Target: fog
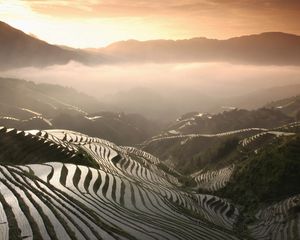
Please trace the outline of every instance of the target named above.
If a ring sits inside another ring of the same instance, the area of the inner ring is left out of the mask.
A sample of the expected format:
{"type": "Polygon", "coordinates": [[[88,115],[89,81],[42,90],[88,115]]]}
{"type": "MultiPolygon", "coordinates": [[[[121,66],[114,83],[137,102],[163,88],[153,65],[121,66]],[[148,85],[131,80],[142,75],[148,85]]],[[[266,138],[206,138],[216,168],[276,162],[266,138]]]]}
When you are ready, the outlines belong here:
{"type": "Polygon", "coordinates": [[[163,113],[172,115],[181,114],[188,111],[204,111],[213,110],[222,100],[254,93],[263,89],[296,84],[300,84],[300,67],[284,66],[268,66],[236,65],[225,63],[196,63],[174,64],[126,64],[104,65],[93,67],[83,65],[72,61],[69,65],[53,66],[42,68],[21,68],[2,72],[1,76],[19,78],[34,81],[38,83],[50,83],[73,87],[80,91],[96,97],[102,102],[116,106],[121,110],[135,112],[145,113],[149,112],[149,116],[155,116],[163,113]],[[165,112],[167,108],[170,112],[165,112]]]}

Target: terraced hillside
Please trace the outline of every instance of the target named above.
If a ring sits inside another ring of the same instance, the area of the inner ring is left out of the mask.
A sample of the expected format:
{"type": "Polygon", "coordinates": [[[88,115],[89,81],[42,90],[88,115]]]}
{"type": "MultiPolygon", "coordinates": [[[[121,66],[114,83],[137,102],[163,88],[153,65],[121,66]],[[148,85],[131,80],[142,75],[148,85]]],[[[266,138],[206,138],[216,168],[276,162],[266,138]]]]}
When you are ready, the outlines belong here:
{"type": "Polygon", "coordinates": [[[0,239],[166,239],[299,239],[299,220],[300,220],[298,195],[272,203],[256,210],[256,220],[244,226],[247,230],[240,231],[239,222],[244,216],[243,208],[236,206],[229,200],[221,197],[218,191],[230,182],[236,165],[211,173],[199,172],[189,176],[184,176],[151,154],[133,147],[122,147],[108,141],[76,132],[64,130],[42,130],[20,131],[3,127],[0,130],[0,239]],[[194,188],[186,185],[186,178],[196,182],[197,186],[212,192],[216,191],[218,195],[197,193],[194,188]]]}
{"type": "Polygon", "coordinates": [[[296,195],[280,202],[272,205],[268,207],[262,209],[256,213],[255,218],[259,221],[254,224],[249,226],[253,238],[258,239],[300,239],[299,232],[299,208],[300,196],[296,195]]]}
{"type": "Polygon", "coordinates": [[[7,239],[238,239],[238,235],[233,230],[233,226],[238,214],[238,210],[224,199],[194,193],[182,190],[182,185],[175,171],[165,171],[161,166],[160,160],[147,153],[131,147],[120,147],[108,141],[75,132],[60,130],[50,130],[18,131],[14,129],[1,128],[1,134],[0,199],[0,239],[7,239]]]}
{"type": "Polygon", "coordinates": [[[292,117],[288,116],[283,113],[278,109],[266,108],[261,108],[251,111],[243,109],[239,109],[232,107],[224,107],[224,111],[217,114],[201,113],[197,112],[193,112],[185,114],[180,117],[166,129],[160,134],[163,136],[183,135],[188,134],[215,134],[219,133],[235,131],[239,129],[260,128],[273,128],[290,122],[294,120],[292,117]]]}
{"type": "Polygon", "coordinates": [[[241,160],[236,164],[229,180],[223,188],[216,191],[215,194],[224,197],[229,198],[235,203],[244,206],[239,218],[238,229],[247,229],[254,239],[299,239],[299,228],[300,204],[299,197],[300,189],[299,185],[300,179],[300,134],[295,134],[278,137],[264,146],[260,145],[260,148],[255,151],[247,151],[248,157],[241,160]]]}
{"type": "Polygon", "coordinates": [[[172,124],[158,135],[152,137],[139,145],[144,150],[164,160],[164,163],[174,168],[178,171],[186,174],[190,174],[201,170],[202,174],[207,170],[217,170],[231,166],[236,161],[244,157],[244,154],[250,151],[256,151],[260,148],[272,142],[279,137],[284,136],[292,136],[300,132],[300,123],[292,118],[285,115],[278,110],[262,108],[254,111],[238,110],[233,110],[214,115],[206,114],[197,114],[193,113],[187,114],[178,119],[176,123],[172,124]],[[221,131],[226,128],[229,131],[221,131]],[[237,126],[244,128],[235,128],[237,126]]]}
{"type": "MultiPolygon", "coordinates": [[[[186,134],[160,135],[145,142],[141,145],[143,149],[152,153],[164,160],[163,163],[170,167],[174,167],[178,171],[189,175],[185,182],[185,186],[203,194],[213,194],[212,198],[220,197],[229,199],[240,210],[234,225],[236,231],[240,232],[243,237],[253,239],[300,239],[300,213],[299,209],[300,205],[299,196],[300,190],[299,186],[300,176],[299,172],[300,168],[300,142],[299,134],[300,122],[291,122],[271,129],[263,128],[250,128],[214,134],[186,134]]],[[[218,205],[217,209],[224,209],[218,205]]]]}

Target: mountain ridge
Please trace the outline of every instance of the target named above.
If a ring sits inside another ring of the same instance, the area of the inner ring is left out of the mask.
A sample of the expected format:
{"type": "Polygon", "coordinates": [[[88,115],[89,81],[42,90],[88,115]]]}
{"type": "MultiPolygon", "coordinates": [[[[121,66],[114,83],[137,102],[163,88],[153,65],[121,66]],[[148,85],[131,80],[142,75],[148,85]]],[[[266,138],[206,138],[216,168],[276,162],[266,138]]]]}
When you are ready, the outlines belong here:
{"type": "Polygon", "coordinates": [[[225,40],[211,39],[202,37],[189,39],[177,40],[155,40],[143,41],[131,40],[116,42],[111,44],[104,48],[88,49],[77,49],[64,46],[53,45],[27,34],[5,23],[0,21],[0,70],[22,67],[43,67],[57,64],[62,65],[66,64],[71,61],[75,61],[87,65],[94,65],[106,63],[139,63],[143,62],[162,63],[208,62],[226,62],[235,64],[274,65],[285,65],[300,66],[300,36],[289,33],[277,32],[267,32],[256,34],[230,38],[225,40]]]}
{"type": "Polygon", "coordinates": [[[224,62],[259,65],[300,65],[300,59],[299,55],[300,51],[300,36],[288,33],[278,32],[266,32],[262,33],[230,38],[225,40],[211,39],[201,37],[197,38],[178,40],[155,40],[143,41],[131,40],[116,42],[109,45],[107,47],[98,49],[98,52],[112,55],[118,53],[120,59],[135,62],[139,61],[160,62],[219,62],[224,62]]]}
{"type": "Polygon", "coordinates": [[[32,66],[37,67],[46,67],[46,66],[59,64],[61,65],[69,63],[71,61],[76,61],[85,64],[98,63],[102,61],[103,57],[101,54],[94,56],[85,52],[74,49],[67,49],[59,47],[60,46],[50,44],[45,41],[36,38],[3,22],[0,21],[0,70],[22,67],[28,67],[32,66]]]}
{"type": "Polygon", "coordinates": [[[50,84],[37,84],[33,82],[15,79],[0,78],[0,124],[20,129],[44,129],[59,128],[65,128],[79,131],[93,136],[97,135],[113,141],[119,144],[130,144],[137,143],[153,135],[159,128],[159,123],[157,123],[137,114],[126,114],[122,112],[112,112],[112,108],[100,102],[94,98],[79,92],[71,88],[50,84]]]}
{"type": "Polygon", "coordinates": [[[272,37],[277,36],[281,36],[279,35],[286,37],[290,36],[291,37],[300,37],[300,35],[295,34],[291,33],[276,31],[269,31],[271,32],[266,32],[256,33],[244,35],[237,36],[224,39],[213,38],[203,37],[197,37],[178,39],[158,39],[144,40],[130,39],[117,41],[107,45],[108,46],[97,48],[81,48],[84,49],[91,49],[95,50],[105,48],[121,43],[140,43],[159,42],[176,42],[193,41],[202,40],[221,41],[236,40],[234,39],[247,38],[256,36],[260,36],[273,35],[272,37]]]}

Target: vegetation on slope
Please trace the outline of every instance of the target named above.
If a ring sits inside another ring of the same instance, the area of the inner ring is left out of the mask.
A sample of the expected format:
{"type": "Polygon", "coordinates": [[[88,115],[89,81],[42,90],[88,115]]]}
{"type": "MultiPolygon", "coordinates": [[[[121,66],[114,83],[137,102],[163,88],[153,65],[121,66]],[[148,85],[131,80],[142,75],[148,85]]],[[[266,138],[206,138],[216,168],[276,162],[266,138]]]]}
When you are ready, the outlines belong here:
{"type": "Polygon", "coordinates": [[[295,135],[297,136],[286,138],[278,138],[276,142],[265,148],[260,150],[257,154],[252,155],[244,161],[238,164],[228,185],[223,189],[218,193],[223,196],[231,199],[235,202],[250,208],[257,206],[257,204],[269,203],[282,200],[287,197],[300,193],[300,173],[300,135],[295,135]]]}
{"type": "MultiPolygon", "coordinates": [[[[189,174],[201,170],[214,170],[228,166],[233,163],[239,162],[247,151],[254,151],[272,142],[276,137],[276,133],[263,133],[268,129],[272,130],[294,121],[294,119],[286,115],[277,109],[262,108],[253,111],[243,110],[233,110],[214,115],[194,113],[186,114],[179,118],[176,124],[173,125],[158,135],[149,140],[144,143],[143,150],[147,151],[168,163],[178,171],[184,174],[189,174]],[[239,143],[249,137],[247,146],[239,143]]],[[[294,132],[298,131],[296,127],[277,129],[281,131],[294,132]]]]}
{"type": "Polygon", "coordinates": [[[144,150],[149,152],[168,162],[171,162],[175,169],[183,174],[189,174],[204,169],[222,168],[234,162],[240,154],[238,150],[238,145],[240,138],[237,136],[228,136],[224,137],[200,137],[190,138],[186,140],[180,138],[170,139],[166,141],[158,141],[146,146],[144,150]]]}

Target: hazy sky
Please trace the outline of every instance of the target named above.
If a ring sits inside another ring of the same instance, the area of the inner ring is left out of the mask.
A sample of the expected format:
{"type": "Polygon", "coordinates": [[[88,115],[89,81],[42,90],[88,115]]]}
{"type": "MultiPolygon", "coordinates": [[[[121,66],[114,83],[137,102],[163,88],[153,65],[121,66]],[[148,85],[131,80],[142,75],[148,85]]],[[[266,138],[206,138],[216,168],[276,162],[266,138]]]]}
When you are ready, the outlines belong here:
{"type": "Polygon", "coordinates": [[[300,0],[294,0],[166,0],[38,0],[0,0],[0,12],[1,20],[28,33],[31,33],[42,39],[54,44],[61,44],[76,47],[100,47],[115,41],[130,39],[146,40],[151,39],[179,39],[203,36],[222,39],[247,34],[258,33],[266,31],[280,31],[300,34],[300,0]]]}

